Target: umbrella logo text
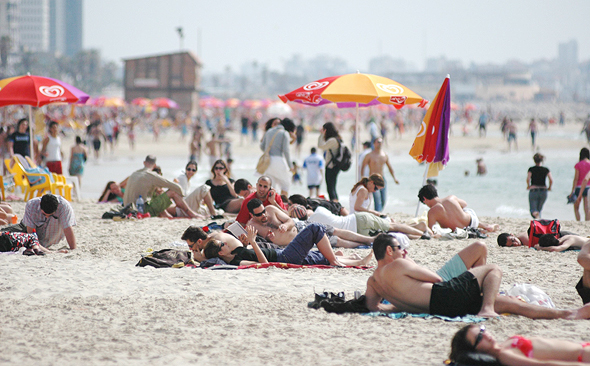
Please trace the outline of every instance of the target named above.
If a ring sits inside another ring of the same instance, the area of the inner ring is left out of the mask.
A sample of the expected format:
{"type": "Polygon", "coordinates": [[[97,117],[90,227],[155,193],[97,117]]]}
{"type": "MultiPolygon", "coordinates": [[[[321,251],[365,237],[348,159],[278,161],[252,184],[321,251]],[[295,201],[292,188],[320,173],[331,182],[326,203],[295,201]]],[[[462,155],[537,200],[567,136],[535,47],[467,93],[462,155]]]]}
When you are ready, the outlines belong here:
{"type": "Polygon", "coordinates": [[[389,101],[394,104],[403,105],[404,105],[407,99],[407,97],[405,96],[390,96],[389,101]]]}
{"type": "Polygon", "coordinates": [[[61,97],[65,93],[64,88],[58,85],[54,85],[52,86],[40,86],[39,88],[39,92],[44,95],[51,98],[61,97]]]}
{"type": "Polygon", "coordinates": [[[329,83],[329,81],[319,82],[315,81],[310,83],[309,83],[304,86],[303,87],[304,90],[309,91],[320,89],[327,86],[329,83]]]}
{"type": "Polygon", "coordinates": [[[401,86],[392,84],[387,85],[385,84],[380,83],[376,83],[376,86],[381,90],[388,93],[393,94],[401,94],[405,91],[404,90],[401,86]]]}

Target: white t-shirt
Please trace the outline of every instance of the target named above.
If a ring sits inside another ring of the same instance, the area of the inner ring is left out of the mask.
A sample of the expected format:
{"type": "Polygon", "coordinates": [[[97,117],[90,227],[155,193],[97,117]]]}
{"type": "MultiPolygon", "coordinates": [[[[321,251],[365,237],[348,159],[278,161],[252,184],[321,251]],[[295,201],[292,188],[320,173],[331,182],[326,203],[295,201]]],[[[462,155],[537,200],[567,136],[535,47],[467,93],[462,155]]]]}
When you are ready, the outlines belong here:
{"type": "MultiPolygon", "coordinates": [[[[350,194],[349,199],[350,208],[349,211],[352,215],[355,211],[355,204],[357,199],[357,195],[359,191],[362,187],[362,185],[360,185],[355,191],[355,192],[350,194]]],[[[367,198],[365,200],[360,206],[366,209],[369,209],[371,205],[373,195],[369,193],[367,198]]]]}
{"type": "Polygon", "coordinates": [[[317,154],[312,154],[305,159],[303,164],[303,168],[307,170],[307,185],[309,186],[320,185],[322,181],[321,171],[325,165],[324,158],[317,154]]]}
{"type": "Polygon", "coordinates": [[[336,228],[341,229],[349,230],[356,233],[357,231],[357,226],[356,215],[352,214],[345,216],[337,216],[332,213],[327,209],[320,206],[316,208],[316,209],[313,215],[308,218],[308,221],[317,223],[321,223],[326,225],[330,225],[336,228]]]}
{"type": "Polygon", "coordinates": [[[177,177],[178,183],[182,188],[185,196],[189,195],[191,192],[191,184],[187,177],[185,173],[183,173],[177,177]]]}

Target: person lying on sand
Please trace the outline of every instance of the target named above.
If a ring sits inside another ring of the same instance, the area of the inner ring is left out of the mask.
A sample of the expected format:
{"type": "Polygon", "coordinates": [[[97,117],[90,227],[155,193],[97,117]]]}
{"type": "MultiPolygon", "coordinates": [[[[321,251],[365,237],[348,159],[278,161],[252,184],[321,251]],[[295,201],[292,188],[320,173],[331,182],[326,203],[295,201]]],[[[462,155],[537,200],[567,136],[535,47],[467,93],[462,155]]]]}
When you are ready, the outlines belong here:
{"type": "MultiPolygon", "coordinates": [[[[306,222],[302,221],[295,222],[294,220],[281,210],[271,205],[264,207],[262,201],[256,198],[248,202],[247,207],[251,217],[248,223],[256,228],[260,235],[275,244],[281,246],[285,246],[292,242],[298,233],[306,226],[306,222]]],[[[372,237],[358,234],[349,230],[341,229],[329,225],[325,225],[325,231],[332,246],[353,248],[362,245],[369,245],[374,241],[372,237]]]]}
{"type": "Polygon", "coordinates": [[[425,222],[420,222],[414,226],[394,222],[390,217],[385,218],[379,217],[367,212],[359,212],[346,216],[339,216],[334,214],[327,209],[320,206],[314,211],[307,209],[300,205],[295,204],[289,206],[288,211],[289,215],[300,220],[305,220],[312,222],[321,223],[339,229],[347,229],[362,235],[368,235],[370,231],[393,232],[400,232],[405,234],[411,239],[430,239],[432,233],[428,228],[425,222]]]}
{"type": "Polygon", "coordinates": [[[495,317],[502,313],[521,315],[534,319],[585,319],[590,318],[590,304],[578,309],[568,310],[553,309],[526,303],[514,297],[498,296],[498,292],[501,281],[502,272],[497,265],[485,264],[474,266],[456,277],[449,279],[418,265],[406,256],[408,251],[392,236],[385,234],[379,234],[373,244],[373,251],[378,264],[377,268],[367,282],[366,305],[371,311],[425,313],[450,317],[463,316],[470,314],[485,317],[495,317]],[[387,300],[390,304],[380,303],[383,299],[387,300]]]}
{"type": "Polygon", "coordinates": [[[558,239],[552,234],[544,234],[539,238],[539,242],[534,247],[535,249],[554,252],[559,252],[564,251],[569,249],[574,250],[580,250],[587,241],[588,243],[588,238],[576,235],[567,235],[563,236],[558,239]]]}
{"type": "Polygon", "coordinates": [[[253,249],[247,249],[243,247],[238,247],[232,250],[230,246],[218,240],[212,240],[208,242],[203,252],[207,259],[218,257],[233,265],[245,265],[259,263],[277,262],[294,264],[347,266],[362,266],[367,265],[372,257],[372,253],[361,259],[357,257],[346,257],[339,253],[334,253],[325,232],[324,226],[319,224],[310,224],[298,234],[285,249],[261,249],[256,242],[257,231],[251,224],[246,227],[247,234],[246,239],[253,249]],[[318,251],[310,251],[314,244],[317,245],[318,251]]]}
{"type": "Polygon", "coordinates": [[[466,364],[460,360],[468,353],[483,353],[495,357],[502,365],[511,366],[544,365],[575,365],[590,363],[590,342],[583,342],[537,337],[526,338],[519,335],[513,336],[503,341],[497,341],[485,325],[478,325],[470,324],[457,331],[452,340],[451,345],[450,360],[458,363],[466,364]]]}
{"type": "Polygon", "coordinates": [[[240,241],[230,234],[220,231],[205,233],[202,228],[195,226],[189,226],[182,235],[181,240],[185,240],[191,251],[192,251],[194,260],[201,262],[207,259],[203,253],[203,250],[209,241],[213,240],[217,240],[225,243],[232,251],[239,247],[243,246],[240,241]]]}
{"type": "Polygon", "coordinates": [[[475,212],[471,209],[466,207],[467,203],[463,200],[453,195],[442,198],[438,197],[437,189],[432,185],[428,184],[421,188],[418,195],[420,202],[424,203],[430,208],[428,212],[428,225],[430,229],[437,223],[443,228],[448,228],[452,230],[459,228],[463,228],[482,229],[487,232],[492,232],[499,229],[499,224],[489,225],[480,222],[475,212]]]}
{"type": "MultiPolygon", "coordinates": [[[[506,233],[501,233],[497,238],[497,242],[500,247],[508,247],[529,246],[529,235],[528,231],[523,233],[518,234],[506,233]]],[[[567,231],[560,231],[561,235],[559,240],[567,236],[579,236],[575,234],[567,231]]],[[[542,249],[545,250],[554,251],[556,250],[542,249]]],[[[537,249],[541,249],[536,246],[535,247],[537,249]]]]}

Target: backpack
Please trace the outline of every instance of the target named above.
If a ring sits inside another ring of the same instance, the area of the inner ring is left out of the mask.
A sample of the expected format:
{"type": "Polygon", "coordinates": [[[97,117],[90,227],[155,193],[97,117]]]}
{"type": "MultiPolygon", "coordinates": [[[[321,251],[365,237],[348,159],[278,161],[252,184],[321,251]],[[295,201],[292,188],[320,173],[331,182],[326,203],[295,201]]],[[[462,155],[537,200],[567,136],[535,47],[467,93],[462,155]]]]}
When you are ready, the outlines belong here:
{"type": "Polygon", "coordinates": [[[346,171],[350,169],[352,162],[352,154],[350,150],[347,146],[343,145],[339,139],[338,143],[339,143],[338,156],[332,156],[331,162],[332,162],[334,166],[339,168],[339,170],[346,171]]]}
{"type": "Polygon", "coordinates": [[[557,219],[549,220],[541,219],[539,220],[533,220],[530,222],[530,226],[528,230],[529,240],[529,247],[533,247],[534,245],[538,244],[540,237],[544,234],[553,234],[558,240],[561,236],[561,230],[559,220],[557,219]]]}

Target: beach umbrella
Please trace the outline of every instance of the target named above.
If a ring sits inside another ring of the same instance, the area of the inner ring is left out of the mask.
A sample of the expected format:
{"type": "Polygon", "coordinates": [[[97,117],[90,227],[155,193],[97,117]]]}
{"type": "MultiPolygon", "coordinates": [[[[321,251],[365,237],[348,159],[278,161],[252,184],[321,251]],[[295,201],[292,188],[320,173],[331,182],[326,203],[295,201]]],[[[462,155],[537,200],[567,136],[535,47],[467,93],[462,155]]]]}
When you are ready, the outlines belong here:
{"type": "Polygon", "coordinates": [[[409,154],[420,163],[428,163],[424,176],[423,185],[425,184],[427,178],[437,176],[439,173],[449,161],[449,156],[448,137],[450,125],[451,98],[450,85],[450,76],[447,75],[439,91],[430,105],[425,115],[418,133],[410,150],[409,154]]]}
{"type": "Polygon", "coordinates": [[[280,118],[291,117],[293,112],[292,108],[288,105],[280,102],[277,102],[270,104],[267,109],[267,113],[269,116],[276,117],[280,118]]]}
{"type": "Polygon", "coordinates": [[[150,105],[151,101],[147,98],[143,98],[139,97],[141,98],[136,98],[131,101],[131,104],[134,105],[144,107],[150,105]]]}
{"type": "Polygon", "coordinates": [[[85,93],[74,87],[62,81],[55,79],[46,77],[30,75],[24,75],[0,80],[0,107],[10,105],[29,105],[29,122],[30,148],[31,157],[34,161],[32,123],[32,106],[39,107],[53,103],[75,103],[77,102],[84,103],[88,100],[89,96],[85,93]]]}
{"type": "Polygon", "coordinates": [[[178,109],[178,104],[174,101],[168,98],[156,98],[151,101],[151,105],[154,107],[159,108],[178,109]]]}
{"type": "MultiPolygon", "coordinates": [[[[358,125],[359,113],[357,108],[383,104],[391,105],[398,109],[406,105],[419,103],[421,107],[425,106],[427,101],[405,86],[395,81],[385,77],[357,72],[357,73],[329,77],[312,82],[279,97],[285,103],[290,101],[312,106],[319,106],[334,103],[340,108],[356,107],[355,132],[359,137],[358,125]]],[[[355,146],[358,157],[359,143],[355,146]]],[[[357,175],[359,169],[357,159],[357,175]]]]}
{"type": "Polygon", "coordinates": [[[224,106],[227,107],[232,108],[236,108],[240,105],[241,101],[239,99],[235,98],[231,98],[226,100],[224,106]]]}

